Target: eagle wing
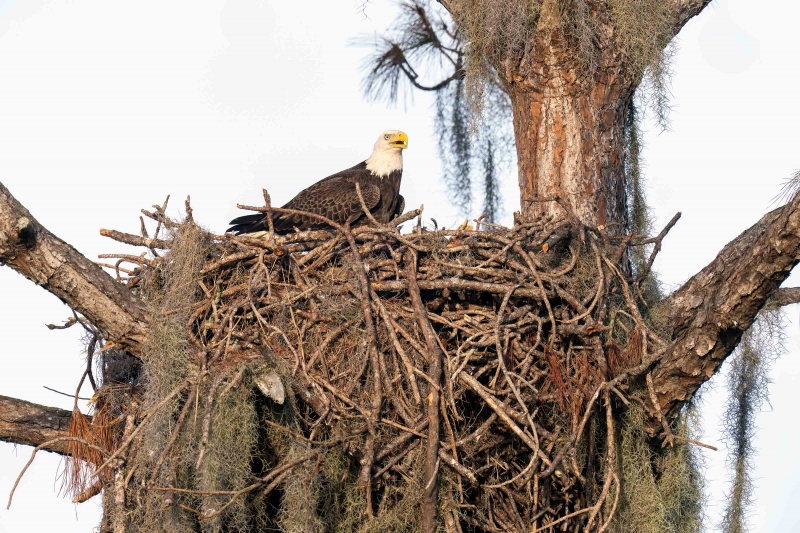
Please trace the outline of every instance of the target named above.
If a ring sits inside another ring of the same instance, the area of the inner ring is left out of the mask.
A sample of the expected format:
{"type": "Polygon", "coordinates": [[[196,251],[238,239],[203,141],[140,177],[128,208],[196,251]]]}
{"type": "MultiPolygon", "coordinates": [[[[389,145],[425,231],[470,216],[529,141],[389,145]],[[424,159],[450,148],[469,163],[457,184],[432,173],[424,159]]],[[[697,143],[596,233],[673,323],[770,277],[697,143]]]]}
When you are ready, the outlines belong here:
{"type": "MultiPolygon", "coordinates": [[[[309,212],[325,217],[339,224],[345,224],[351,216],[362,214],[362,207],[356,191],[355,183],[358,182],[367,208],[371,210],[380,202],[380,187],[369,178],[365,163],[363,163],[330,176],[308,187],[283,206],[283,208],[309,212]]],[[[274,230],[279,233],[287,233],[296,228],[303,230],[325,228],[326,224],[317,218],[296,214],[273,214],[274,230]]],[[[232,231],[238,234],[268,231],[266,216],[262,213],[240,216],[230,222],[232,226],[226,231],[232,231]]]]}
{"type": "MultiPolygon", "coordinates": [[[[359,216],[363,211],[356,189],[356,182],[358,182],[365,205],[370,210],[374,208],[380,200],[380,188],[375,184],[370,183],[366,180],[344,176],[332,176],[331,178],[320,181],[302,191],[283,207],[287,209],[293,209],[321,215],[339,224],[344,224],[353,216],[359,216]]],[[[308,216],[296,214],[281,214],[274,219],[275,231],[288,231],[295,227],[303,229],[312,229],[326,227],[325,223],[318,219],[308,216]]]]}
{"type": "Polygon", "coordinates": [[[405,207],[405,201],[403,195],[398,195],[394,211],[391,217],[393,219],[403,214],[405,207]]]}

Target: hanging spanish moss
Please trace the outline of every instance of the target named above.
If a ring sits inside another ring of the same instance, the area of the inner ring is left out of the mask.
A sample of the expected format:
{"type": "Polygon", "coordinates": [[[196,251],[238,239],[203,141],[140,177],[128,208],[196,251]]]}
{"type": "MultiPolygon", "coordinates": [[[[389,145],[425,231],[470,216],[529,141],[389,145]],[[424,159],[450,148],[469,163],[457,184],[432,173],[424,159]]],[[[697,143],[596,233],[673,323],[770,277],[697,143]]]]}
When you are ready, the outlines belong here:
{"type": "MultiPolygon", "coordinates": [[[[641,234],[648,234],[652,229],[652,218],[649,207],[646,202],[645,185],[643,173],[641,152],[642,148],[640,125],[642,119],[636,105],[635,100],[631,100],[626,116],[625,129],[625,162],[624,167],[625,171],[628,203],[628,215],[631,231],[641,234]]],[[[635,273],[644,270],[649,253],[646,248],[633,250],[631,258],[635,273]]]]}
{"type": "Polygon", "coordinates": [[[731,477],[727,503],[721,528],[724,533],[745,533],[749,531],[748,516],[753,504],[754,481],[752,475],[754,457],[756,452],[752,442],[756,432],[756,417],[762,406],[768,399],[769,371],[772,363],[784,350],[784,338],[785,324],[782,312],[778,309],[762,311],[757,320],[744,334],[741,341],[731,359],[727,385],[730,392],[723,421],[723,430],[729,447],[728,464],[731,477]]]}
{"type": "Polygon", "coordinates": [[[500,194],[500,182],[503,175],[509,173],[513,166],[510,156],[514,152],[513,135],[509,126],[504,128],[503,124],[510,124],[510,106],[503,104],[508,101],[505,94],[493,88],[484,95],[490,103],[483,107],[487,119],[476,118],[466,101],[466,88],[463,80],[458,80],[436,94],[435,130],[438,134],[438,149],[442,165],[443,177],[453,204],[465,215],[469,215],[476,195],[482,196],[482,212],[486,221],[497,222],[503,211],[500,194]],[[475,127],[476,120],[490,121],[492,127],[475,127]]]}
{"type": "Polygon", "coordinates": [[[458,79],[436,94],[436,111],[434,123],[434,128],[438,133],[438,151],[442,162],[443,178],[452,202],[461,212],[468,212],[472,202],[472,187],[471,176],[473,151],[472,146],[473,142],[469,129],[469,112],[466,105],[463,79],[458,79]]]}
{"type": "Polygon", "coordinates": [[[672,95],[670,89],[673,73],[672,69],[673,59],[678,50],[676,42],[672,41],[662,50],[657,53],[645,69],[641,83],[637,89],[636,98],[641,109],[647,108],[651,111],[654,120],[662,131],[669,131],[672,95]]]}
{"type": "Polygon", "coordinates": [[[486,218],[489,222],[497,222],[501,207],[501,200],[497,175],[497,169],[495,163],[495,159],[494,146],[491,140],[487,141],[484,157],[484,205],[483,212],[487,215],[486,218]]]}
{"type": "MultiPolygon", "coordinates": [[[[629,69],[636,75],[641,75],[659,61],[663,51],[670,41],[671,37],[670,11],[672,7],[671,3],[660,0],[609,0],[608,4],[611,20],[623,53],[626,57],[629,69]]],[[[669,59],[668,54],[660,59],[669,59]]]]}
{"type": "MultiPolygon", "coordinates": [[[[677,442],[656,455],[647,443],[648,439],[645,429],[645,412],[639,407],[634,405],[625,415],[621,431],[620,454],[620,471],[622,491],[619,509],[610,530],[616,533],[698,533],[703,531],[703,457],[697,448],[687,443],[677,442]]],[[[699,414],[692,403],[685,410],[674,429],[693,438],[699,437],[699,414]]]]}
{"type": "Polygon", "coordinates": [[[375,49],[364,63],[366,74],[361,88],[370,100],[381,100],[392,105],[416,90],[435,92],[434,129],[436,133],[438,153],[442,164],[442,177],[452,203],[465,217],[471,214],[476,197],[481,197],[486,220],[496,221],[502,212],[499,192],[501,176],[513,172],[516,154],[512,126],[511,105],[498,79],[488,83],[482,82],[479,94],[469,84],[478,78],[467,77],[466,52],[467,47],[462,31],[444,9],[425,0],[410,0],[400,4],[398,17],[382,38],[360,39],[357,43],[375,49]]]}

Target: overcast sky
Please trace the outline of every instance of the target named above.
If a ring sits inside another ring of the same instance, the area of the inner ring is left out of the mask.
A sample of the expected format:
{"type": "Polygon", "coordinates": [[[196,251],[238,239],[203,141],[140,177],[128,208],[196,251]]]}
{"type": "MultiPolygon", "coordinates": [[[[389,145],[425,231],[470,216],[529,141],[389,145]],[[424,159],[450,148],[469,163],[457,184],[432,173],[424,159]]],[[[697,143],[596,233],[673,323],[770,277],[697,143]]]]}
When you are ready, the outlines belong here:
{"type": "MultiPolygon", "coordinates": [[[[278,205],[318,179],[365,159],[380,131],[399,128],[409,134],[402,191],[410,208],[425,203],[425,214],[448,226],[459,222],[456,210],[448,205],[434,149],[430,99],[419,95],[403,110],[368,104],[361,99],[359,64],[366,51],[347,45],[351,37],[382,30],[395,10],[387,0],[367,4],[367,19],[357,10],[361,0],[301,2],[216,1],[0,0],[0,179],[43,225],[91,258],[123,247],[98,236],[101,227],[137,233],[139,211],[172,195],[173,215],[191,193],[196,221],[219,233],[236,214],[235,203],[258,204],[264,186],[278,205]]],[[[668,238],[656,266],[668,288],[675,288],[710,261],[726,243],[761,218],[784,180],[800,166],[800,32],[800,3],[795,0],[720,0],[684,28],[674,67],[672,131],[647,128],[645,153],[650,200],[660,227],[679,210],[684,216],[668,238]]],[[[69,409],[72,401],[42,388],[74,391],[84,361],[77,330],[49,332],[43,325],[65,320],[70,311],[55,298],[7,268],[0,268],[0,394],[69,409]]],[[[800,531],[800,461],[796,406],[800,397],[800,341],[797,308],[789,308],[789,353],[773,364],[770,403],[758,416],[756,503],[751,522],[756,533],[800,531]]],[[[0,533],[43,531],[89,532],[99,523],[99,497],[77,507],[58,495],[58,456],[42,452],[21,483],[9,512],[4,502],[31,449],[0,443],[0,533]]],[[[716,531],[726,490],[725,450],[719,432],[725,380],[716,376],[704,397],[705,441],[722,448],[707,454],[709,531],[716,531]]],[[[509,176],[503,185],[507,221],[518,205],[515,177],[509,176]]]]}

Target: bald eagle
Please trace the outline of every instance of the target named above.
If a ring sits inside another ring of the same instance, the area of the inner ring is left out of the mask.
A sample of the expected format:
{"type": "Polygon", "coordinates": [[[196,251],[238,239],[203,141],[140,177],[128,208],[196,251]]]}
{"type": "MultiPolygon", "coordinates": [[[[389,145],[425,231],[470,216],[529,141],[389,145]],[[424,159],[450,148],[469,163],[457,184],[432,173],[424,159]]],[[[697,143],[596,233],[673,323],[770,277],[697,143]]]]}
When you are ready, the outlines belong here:
{"type": "MultiPolygon", "coordinates": [[[[402,150],[408,147],[408,137],[403,131],[387,130],[380,135],[369,158],[354,166],[327,177],[308,187],[283,206],[283,208],[308,212],[324,216],[338,224],[350,223],[353,227],[368,222],[354,184],[358,183],[364,202],[372,215],[379,223],[386,223],[402,213],[404,206],[404,199],[399,193],[402,171],[402,150]]],[[[286,234],[295,230],[323,229],[327,226],[322,220],[302,215],[273,213],[273,225],[276,234],[286,234]]],[[[268,228],[266,213],[240,216],[230,222],[231,226],[227,231],[257,237],[266,235],[268,228]]]]}

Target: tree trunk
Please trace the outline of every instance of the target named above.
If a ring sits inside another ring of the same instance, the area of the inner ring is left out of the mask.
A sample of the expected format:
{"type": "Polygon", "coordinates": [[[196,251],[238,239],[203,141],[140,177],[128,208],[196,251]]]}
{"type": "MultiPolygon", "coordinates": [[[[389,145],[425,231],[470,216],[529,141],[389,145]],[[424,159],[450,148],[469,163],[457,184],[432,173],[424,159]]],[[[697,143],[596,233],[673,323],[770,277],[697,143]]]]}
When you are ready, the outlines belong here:
{"type": "Polygon", "coordinates": [[[530,218],[547,214],[556,214],[561,208],[553,202],[536,202],[538,198],[558,196],[565,200],[579,219],[587,225],[596,226],[618,223],[624,228],[627,224],[625,190],[623,176],[623,125],[629,96],[613,79],[607,83],[599,82],[592,91],[578,90],[574,92],[565,91],[555,86],[549,86],[542,90],[535,90],[516,84],[510,90],[513,109],[518,158],[520,197],[523,216],[530,218]]]}
{"type": "MultiPolygon", "coordinates": [[[[560,214],[562,208],[551,202],[536,202],[538,198],[559,196],[583,223],[593,226],[616,224],[617,232],[627,229],[626,192],[624,176],[624,127],[627,109],[643,73],[633,71],[621,42],[620,29],[615,27],[607,2],[592,0],[586,2],[594,32],[592,44],[580,43],[566,28],[569,24],[563,1],[543,0],[535,29],[519,53],[493,66],[502,75],[512,104],[518,165],[522,217],[531,218],[541,215],[560,214]]],[[[652,37],[665,43],[708,4],[710,0],[673,0],[665,15],[673,22],[666,35],[652,37]]]]}
{"type": "MultiPolygon", "coordinates": [[[[529,218],[549,214],[561,214],[562,208],[552,202],[537,202],[536,199],[556,196],[561,197],[584,224],[595,226],[617,223],[621,230],[627,226],[625,185],[623,171],[625,114],[636,86],[621,62],[621,55],[610,42],[599,43],[597,56],[590,59],[580,57],[574,42],[565,34],[559,6],[552,2],[544,2],[537,29],[517,64],[505,64],[507,89],[512,105],[518,164],[521,210],[524,217],[529,218]]],[[[608,24],[607,14],[598,15],[598,24],[608,24]]]]}
{"type": "Polygon", "coordinates": [[[787,205],[771,212],[725,247],[712,262],[669,296],[665,303],[674,329],[670,348],[654,368],[653,377],[661,409],[671,418],[675,418],[685,402],[691,399],[697,389],[715,374],[724,360],[737,346],[743,333],[750,327],[759,311],[771,296],[775,305],[787,305],[798,301],[798,289],[778,289],[796,266],[800,257],[800,196],[795,196],[787,205]]]}

